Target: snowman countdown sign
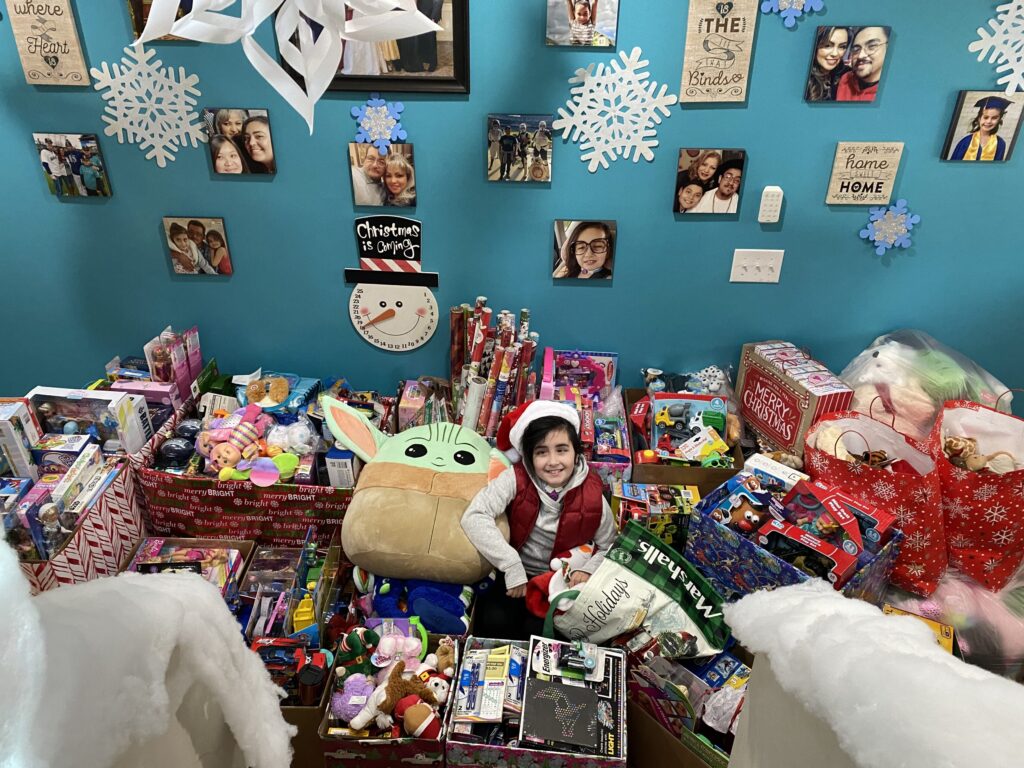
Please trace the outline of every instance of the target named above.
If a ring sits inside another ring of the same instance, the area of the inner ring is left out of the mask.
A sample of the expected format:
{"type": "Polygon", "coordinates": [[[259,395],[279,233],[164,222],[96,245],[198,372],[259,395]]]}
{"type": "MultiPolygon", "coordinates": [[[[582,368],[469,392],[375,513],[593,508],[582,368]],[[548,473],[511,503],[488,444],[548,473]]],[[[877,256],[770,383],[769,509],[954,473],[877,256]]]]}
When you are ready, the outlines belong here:
{"type": "Polygon", "coordinates": [[[421,268],[420,253],[422,225],[419,221],[402,217],[381,215],[357,218],[355,223],[360,269],[345,269],[345,282],[355,283],[349,302],[349,315],[355,329],[366,341],[384,350],[397,352],[410,351],[428,342],[436,330],[438,322],[438,307],[431,289],[438,286],[438,273],[424,273],[421,268]]]}

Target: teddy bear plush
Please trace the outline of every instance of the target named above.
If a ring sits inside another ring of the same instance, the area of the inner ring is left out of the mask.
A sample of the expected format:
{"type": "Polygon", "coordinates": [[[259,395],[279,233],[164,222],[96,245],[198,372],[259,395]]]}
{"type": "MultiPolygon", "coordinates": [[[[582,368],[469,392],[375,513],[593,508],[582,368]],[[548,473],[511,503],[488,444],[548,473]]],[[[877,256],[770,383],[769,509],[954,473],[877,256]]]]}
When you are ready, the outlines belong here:
{"type": "MultiPolygon", "coordinates": [[[[576,547],[553,558],[550,562],[551,571],[534,577],[527,583],[526,598],[526,607],[535,615],[542,618],[547,616],[550,608],[551,600],[569,589],[569,580],[573,571],[578,570],[592,558],[596,551],[593,541],[576,547]]],[[[563,598],[556,608],[560,611],[568,610],[573,601],[563,598]]]]}

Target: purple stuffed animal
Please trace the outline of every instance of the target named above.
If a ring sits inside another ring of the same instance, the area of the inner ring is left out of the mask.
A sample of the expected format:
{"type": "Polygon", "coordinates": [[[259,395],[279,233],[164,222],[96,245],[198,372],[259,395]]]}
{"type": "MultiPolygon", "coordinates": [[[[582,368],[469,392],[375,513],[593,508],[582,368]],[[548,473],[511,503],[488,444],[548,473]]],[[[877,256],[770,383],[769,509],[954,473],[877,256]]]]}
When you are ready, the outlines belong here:
{"type": "Polygon", "coordinates": [[[365,674],[355,673],[345,679],[342,691],[335,691],[331,698],[331,709],[333,716],[347,723],[363,709],[375,688],[374,684],[365,674]]]}

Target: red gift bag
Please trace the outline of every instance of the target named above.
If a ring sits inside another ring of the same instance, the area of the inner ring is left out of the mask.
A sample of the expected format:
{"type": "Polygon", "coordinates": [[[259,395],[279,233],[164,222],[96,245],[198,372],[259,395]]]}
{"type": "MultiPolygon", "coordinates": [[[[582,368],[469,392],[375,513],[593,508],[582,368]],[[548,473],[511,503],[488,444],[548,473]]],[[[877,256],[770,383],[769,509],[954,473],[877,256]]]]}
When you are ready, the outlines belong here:
{"type": "Polygon", "coordinates": [[[939,474],[926,446],[896,431],[890,426],[857,412],[845,411],[827,414],[808,431],[805,447],[805,468],[814,479],[837,488],[893,514],[905,536],[891,579],[894,585],[926,597],[934,591],[947,566],[939,474]],[[844,460],[833,455],[838,449],[857,454],[884,450],[890,459],[901,459],[916,471],[893,471],[844,460]]]}
{"type": "Polygon", "coordinates": [[[1016,466],[1024,466],[1024,420],[973,402],[949,400],[941,411],[929,439],[929,449],[936,462],[941,482],[949,558],[951,564],[994,592],[1006,585],[1024,559],[1024,468],[1002,474],[972,471],[953,465],[943,451],[943,440],[948,437],[968,437],[977,439],[978,453],[990,455],[1004,450],[1017,459],[1016,466]]]}

